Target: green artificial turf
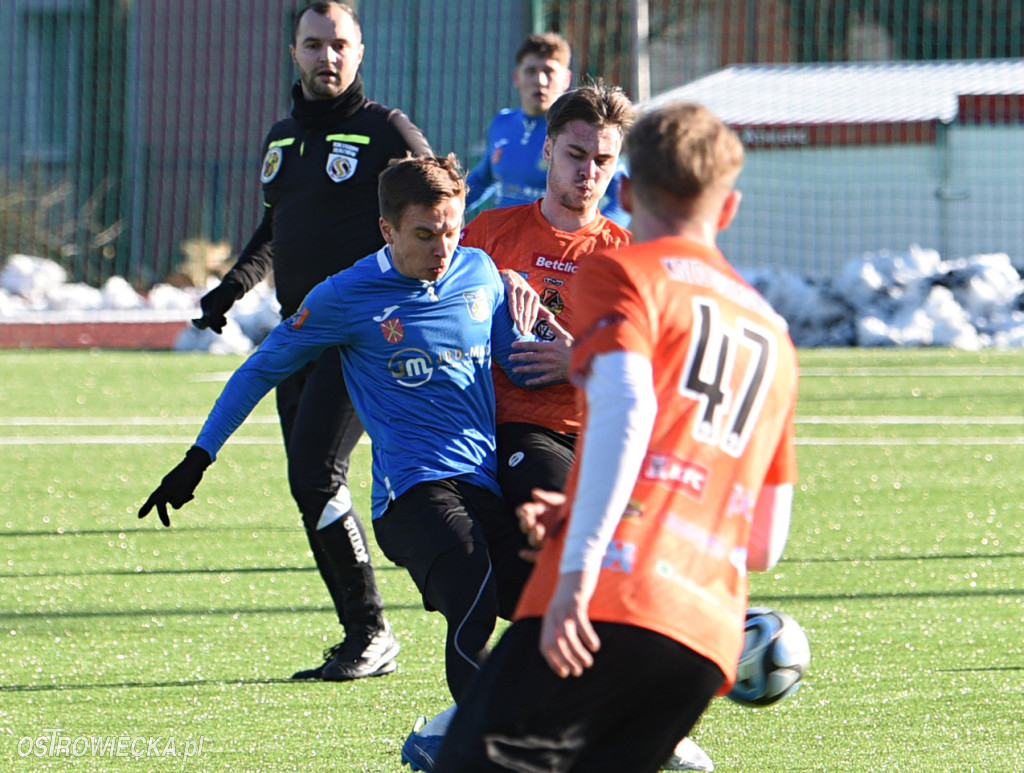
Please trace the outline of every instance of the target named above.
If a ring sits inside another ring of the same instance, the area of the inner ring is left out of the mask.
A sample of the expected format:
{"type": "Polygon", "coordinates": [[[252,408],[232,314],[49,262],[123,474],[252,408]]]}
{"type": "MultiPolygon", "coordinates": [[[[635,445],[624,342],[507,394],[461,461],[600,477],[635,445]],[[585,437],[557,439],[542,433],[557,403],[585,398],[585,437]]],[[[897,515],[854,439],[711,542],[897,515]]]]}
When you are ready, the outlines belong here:
{"type": "MultiPolygon", "coordinates": [[[[172,516],[172,529],[135,517],[139,505],[186,450],[238,358],[158,353],[84,352],[0,352],[0,766],[8,770],[399,771],[399,749],[417,714],[433,714],[449,704],[443,673],[443,620],[424,611],[409,577],[374,552],[390,620],[402,647],[397,673],[347,684],[291,682],[292,671],[313,666],[341,634],[309,552],[285,479],[284,458],[271,397],[264,401],[211,467],[194,501],[172,516]],[[59,737],[71,745],[66,753],[48,753],[59,737]]],[[[803,624],[812,645],[812,666],[800,691],[776,706],[753,710],[718,699],[693,733],[721,771],[1024,771],[1024,484],[1024,352],[803,350],[797,432],[800,478],[789,545],[775,571],[751,576],[751,603],[781,608],[803,624]]],[[[369,446],[361,445],[354,459],[351,484],[359,511],[368,514],[369,446]]]]}

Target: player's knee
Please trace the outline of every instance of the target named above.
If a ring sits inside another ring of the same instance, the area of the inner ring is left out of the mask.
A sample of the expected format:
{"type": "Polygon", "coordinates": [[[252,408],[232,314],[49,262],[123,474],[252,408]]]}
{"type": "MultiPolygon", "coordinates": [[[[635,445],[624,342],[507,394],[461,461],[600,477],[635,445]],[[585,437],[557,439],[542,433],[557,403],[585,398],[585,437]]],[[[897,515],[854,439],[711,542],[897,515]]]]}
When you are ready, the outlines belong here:
{"type": "Polygon", "coordinates": [[[302,514],[304,524],[309,531],[320,531],[339,521],[352,511],[351,491],[343,484],[333,494],[319,489],[293,490],[293,496],[302,514]]]}
{"type": "Polygon", "coordinates": [[[352,511],[352,500],[351,493],[347,486],[342,485],[322,508],[316,527],[319,530],[326,528],[344,517],[352,511]]]}
{"type": "Polygon", "coordinates": [[[492,632],[497,618],[497,600],[496,581],[486,546],[470,542],[448,550],[436,559],[428,574],[425,594],[430,605],[442,613],[448,622],[450,631],[457,633],[461,631],[478,636],[480,631],[485,631],[485,639],[492,632]]]}

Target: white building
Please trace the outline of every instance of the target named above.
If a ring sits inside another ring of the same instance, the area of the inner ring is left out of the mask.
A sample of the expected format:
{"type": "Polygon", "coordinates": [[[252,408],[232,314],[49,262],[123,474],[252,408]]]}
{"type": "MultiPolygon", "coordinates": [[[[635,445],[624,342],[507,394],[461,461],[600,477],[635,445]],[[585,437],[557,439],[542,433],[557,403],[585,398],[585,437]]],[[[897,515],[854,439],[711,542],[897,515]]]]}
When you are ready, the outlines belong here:
{"type": "Polygon", "coordinates": [[[905,250],[912,243],[938,250],[944,259],[986,252],[1006,252],[1017,266],[1024,266],[1024,60],[990,60],[986,61],[825,65],[751,65],[730,67],[653,97],[650,106],[679,98],[703,104],[738,131],[749,153],[738,185],[744,195],[738,218],[720,240],[723,251],[740,266],[775,266],[810,275],[830,275],[852,257],[881,249],[905,250]]]}

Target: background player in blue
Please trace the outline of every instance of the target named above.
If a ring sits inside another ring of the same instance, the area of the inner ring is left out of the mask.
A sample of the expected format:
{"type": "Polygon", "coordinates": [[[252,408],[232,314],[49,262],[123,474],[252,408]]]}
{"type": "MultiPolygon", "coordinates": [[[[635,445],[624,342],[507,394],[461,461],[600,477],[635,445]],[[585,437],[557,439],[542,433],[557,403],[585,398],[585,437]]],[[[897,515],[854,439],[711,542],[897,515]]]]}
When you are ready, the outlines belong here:
{"type": "MultiPolygon", "coordinates": [[[[509,363],[515,341],[531,340],[518,332],[508,312],[503,283],[491,258],[478,249],[458,247],[465,205],[465,182],[454,156],[404,159],[393,163],[380,176],[380,227],[387,246],[313,288],[295,315],[281,323],[231,377],[184,461],[168,474],[138,512],[144,518],[154,507],[166,523],[168,503],[176,509],[191,500],[204,472],[233,431],[276,383],[329,348],[339,353],[352,400],[373,443],[372,511],[377,542],[388,559],[409,570],[427,609],[440,611],[447,619],[446,674],[449,688],[456,701],[483,659],[498,616],[509,617],[532,566],[518,555],[528,545],[513,513],[500,496],[496,476],[495,401],[490,367],[493,357],[517,384],[544,382],[545,376],[517,374],[509,363]]],[[[550,374],[550,381],[564,378],[564,371],[550,374]]]]}
{"type": "MultiPolygon", "coordinates": [[[[518,48],[512,80],[520,96],[520,107],[516,109],[503,109],[493,118],[488,130],[484,156],[467,178],[469,189],[467,209],[503,207],[530,203],[544,196],[547,166],[542,154],[547,131],[545,115],[548,109],[569,87],[572,76],[570,68],[571,50],[567,41],[555,32],[530,35],[518,48]]],[[[628,224],[628,214],[618,205],[617,186],[623,167],[613,180],[599,206],[605,216],[624,226],[628,224]]]]}
{"type": "MultiPolygon", "coordinates": [[[[265,140],[261,178],[265,208],[263,219],[224,280],[200,300],[203,314],[194,324],[221,332],[231,305],[272,271],[283,318],[294,314],[303,298],[316,284],[383,246],[378,220],[377,177],[391,159],[432,153],[424,136],[402,112],[366,99],[358,70],[364,52],[358,19],[350,6],[334,1],[311,3],[295,15],[290,52],[300,78],[292,89],[292,115],[272,125],[265,140]]],[[[349,458],[363,431],[345,388],[338,357],[330,351],[283,380],[275,392],[288,463],[288,478],[315,561],[346,634],[343,642],[327,650],[319,666],[297,672],[292,678],[346,680],[394,671],[398,645],[385,620],[361,520],[353,508],[347,482],[349,458]]]]}

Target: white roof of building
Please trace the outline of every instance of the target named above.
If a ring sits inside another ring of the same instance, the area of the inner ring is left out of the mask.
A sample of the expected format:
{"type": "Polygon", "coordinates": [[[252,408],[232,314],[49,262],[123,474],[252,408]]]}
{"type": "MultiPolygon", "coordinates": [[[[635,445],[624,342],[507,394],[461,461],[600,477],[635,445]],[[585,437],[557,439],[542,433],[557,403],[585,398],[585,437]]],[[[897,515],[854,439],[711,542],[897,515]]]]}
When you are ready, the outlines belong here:
{"type": "Polygon", "coordinates": [[[956,117],[959,94],[1024,94],[1024,59],[957,62],[897,62],[824,65],[741,65],[729,67],[651,98],[647,105],[653,107],[670,100],[682,99],[702,104],[728,124],[847,123],[938,120],[951,122],[956,117]]]}

